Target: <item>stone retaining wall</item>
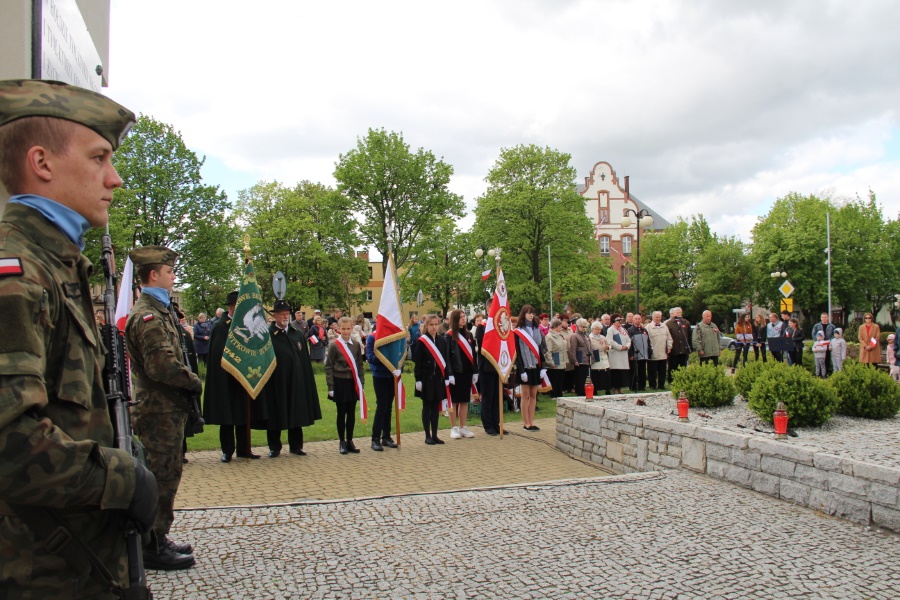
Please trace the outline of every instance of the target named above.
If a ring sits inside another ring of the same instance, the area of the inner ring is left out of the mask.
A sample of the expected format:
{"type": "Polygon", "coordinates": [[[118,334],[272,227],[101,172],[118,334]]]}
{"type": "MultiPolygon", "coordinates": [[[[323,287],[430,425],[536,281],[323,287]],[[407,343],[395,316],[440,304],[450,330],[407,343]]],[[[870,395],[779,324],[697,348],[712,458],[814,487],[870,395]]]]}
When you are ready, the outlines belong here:
{"type": "Polygon", "coordinates": [[[669,469],[684,469],[729,482],[861,524],[871,524],[900,533],[900,469],[865,463],[793,445],[789,442],[679,422],[674,416],[668,419],[623,412],[577,398],[560,398],[557,405],[557,447],[570,455],[586,459],[624,473],[669,469]]]}

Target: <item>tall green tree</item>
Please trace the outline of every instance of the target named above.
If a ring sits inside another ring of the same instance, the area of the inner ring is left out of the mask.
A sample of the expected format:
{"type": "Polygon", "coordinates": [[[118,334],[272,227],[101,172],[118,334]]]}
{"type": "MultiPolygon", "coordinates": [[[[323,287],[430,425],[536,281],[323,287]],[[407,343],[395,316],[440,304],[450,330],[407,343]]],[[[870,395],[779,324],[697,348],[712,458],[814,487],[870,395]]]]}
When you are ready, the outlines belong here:
{"type": "MultiPolygon", "coordinates": [[[[115,191],[111,208],[109,227],[119,258],[117,266],[121,269],[124,264],[124,256],[134,245],[164,245],[181,253],[178,265],[179,285],[186,285],[185,296],[189,311],[211,311],[224,304],[225,296],[236,280],[239,272],[237,236],[229,214],[230,206],[224,193],[216,186],[204,184],[200,172],[205,160],[186,147],[179,132],[171,126],[142,114],[113,157],[113,163],[123,181],[122,187],[115,191]]],[[[89,258],[96,262],[99,257],[99,243],[89,243],[89,258]]],[[[90,235],[98,237],[100,232],[94,231],[90,235]]]]}
{"type": "Polygon", "coordinates": [[[269,302],[273,302],[272,279],[279,270],[284,274],[287,286],[286,298],[293,306],[312,305],[323,308],[339,307],[353,313],[362,300],[362,288],[369,280],[367,260],[356,255],[355,249],[360,242],[349,200],[334,189],[304,180],[292,189],[278,182],[260,182],[248,189],[240,191],[236,211],[237,216],[250,238],[251,252],[263,296],[269,302]]]}
{"type": "Polygon", "coordinates": [[[441,315],[447,315],[452,308],[480,304],[482,300],[481,283],[478,268],[475,264],[474,252],[469,233],[459,231],[454,221],[449,219],[442,219],[435,233],[426,242],[415,264],[411,266],[402,284],[402,297],[407,298],[414,298],[419,290],[441,308],[441,315]]]}
{"type": "Polygon", "coordinates": [[[357,147],[340,156],[334,172],[339,191],[349,199],[353,210],[363,217],[359,232],[364,246],[375,248],[383,257],[383,268],[387,263],[387,243],[386,224],[394,226],[393,235],[395,264],[402,277],[407,264],[415,264],[424,250],[427,239],[434,235],[441,220],[447,218],[460,218],[464,213],[464,205],[461,197],[449,191],[448,187],[453,167],[422,148],[413,153],[405,142],[401,133],[370,129],[365,138],[357,139],[357,147]]]}
{"type": "Polygon", "coordinates": [[[476,219],[473,228],[473,242],[486,248],[501,247],[502,265],[514,307],[527,303],[549,310],[549,267],[552,262],[554,305],[561,307],[568,300],[594,298],[612,289],[617,278],[606,259],[600,256],[599,247],[593,236],[593,226],[584,209],[584,201],[572,183],[576,177],[576,170],[570,165],[571,155],[547,147],[543,148],[534,145],[521,145],[504,149],[486,177],[488,189],[478,201],[475,211],[476,219]]]}
{"type": "Polygon", "coordinates": [[[697,278],[695,305],[699,308],[711,310],[715,320],[720,323],[734,321],[733,309],[741,307],[750,296],[752,289],[752,275],[750,271],[748,250],[742,242],[734,237],[719,237],[714,235],[706,244],[696,264],[697,278]]]}

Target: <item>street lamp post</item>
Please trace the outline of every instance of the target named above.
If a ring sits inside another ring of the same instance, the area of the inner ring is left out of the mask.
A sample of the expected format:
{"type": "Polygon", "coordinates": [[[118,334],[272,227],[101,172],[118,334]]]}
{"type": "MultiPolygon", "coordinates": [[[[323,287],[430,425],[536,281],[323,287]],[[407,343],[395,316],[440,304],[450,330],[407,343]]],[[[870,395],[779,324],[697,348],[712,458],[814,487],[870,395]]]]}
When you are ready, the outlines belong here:
{"type": "MultiPolygon", "coordinates": [[[[479,245],[475,252],[476,258],[481,259],[482,273],[487,270],[486,268],[485,249],[483,245],[479,245]]],[[[484,304],[485,308],[484,313],[486,316],[488,313],[488,299],[489,297],[487,289],[484,284],[484,280],[482,280],[482,285],[484,296],[484,304]]]]}
{"type": "Polygon", "coordinates": [[[629,213],[634,215],[637,229],[636,246],[636,308],[635,313],[640,315],[640,301],[639,297],[640,287],[640,242],[641,230],[649,227],[653,225],[653,218],[647,209],[642,209],[638,211],[629,208],[625,210],[625,215],[621,221],[623,228],[629,228],[632,223],[632,219],[628,215],[629,213]]]}

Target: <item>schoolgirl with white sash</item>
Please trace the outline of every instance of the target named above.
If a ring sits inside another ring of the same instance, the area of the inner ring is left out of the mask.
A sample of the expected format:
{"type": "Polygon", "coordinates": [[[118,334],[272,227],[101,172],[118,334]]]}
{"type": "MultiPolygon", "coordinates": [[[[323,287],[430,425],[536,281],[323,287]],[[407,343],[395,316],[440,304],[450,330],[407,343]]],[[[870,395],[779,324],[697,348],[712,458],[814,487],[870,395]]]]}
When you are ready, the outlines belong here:
{"type": "Polygon", "coordinates": [[[432,445],[445,443],[436,436],[442,402],[449,401],[449,371],[447,367],[447,353],[445,339],[437,334],[440,319],[435,315],[426,315],[422,323],[423,332],[416,345],[414,358],[415,366],[414,372],[415,378],[416,396],[423,400],[422,421],[425,434],[425,444],[432,445]]]}
{"type": "Polygon", "coordinates": [[[450,319],[451,330],[445,336],[449,357],[451,406],[449,411],[451,426],[451,439],[471,438],[475,436],[467,427],[468,406],[473,394],[478,394],[475,385],[475,342],[467,328],[467,319],[465,313],[461,310],[457,309],[451,312],[450,319]]]}
{"type": "Polygon", "coordinates": [[[360,401],[360,416],[364,421],[367,416],[367,406],[364,394],[364,372],[363,368],[364,353],[360,343],[352,341],[351,336],[353,327],[352,320],[348,317],[343,317],[337,322],[340,334],[328,347],[325,363],[326,378],[329,398],[337,404],[337,430],[340,442],[339,450],[341,454],[361,452],[353,443],[356,403],[360,401]]]}
{"type": "Polygon", "coordinates": [[[537,318],[533,306],[525,304],[521,309],[517,323],[517,327],[514,331],[517,345],[516,366],[521,393],[520,407],[525,431],[540,431],[534,422],[538,391],[540,387],[549,385],[546,369],[543,363],[543,358],[546,353],[546,347],[543,335],[540,331],[540,324],[537,318]]]}

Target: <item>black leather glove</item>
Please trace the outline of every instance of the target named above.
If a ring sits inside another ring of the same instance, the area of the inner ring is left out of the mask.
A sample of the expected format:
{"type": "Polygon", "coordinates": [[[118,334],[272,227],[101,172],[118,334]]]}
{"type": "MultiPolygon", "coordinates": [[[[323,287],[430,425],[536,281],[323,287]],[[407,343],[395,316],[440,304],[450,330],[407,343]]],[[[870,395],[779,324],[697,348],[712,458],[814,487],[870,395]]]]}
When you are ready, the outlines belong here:
{"type": "Polygon", "coordinates": [[[159,494],[157,481],[153,473],[145,466],[135,458],[135,488],[132,500],[125,512],[135,521],[135,525],[141,533],[149,532],[152,528],[158,513],[159,494]]]}

